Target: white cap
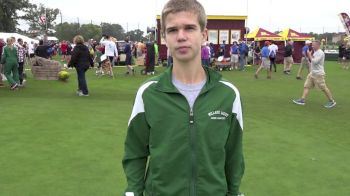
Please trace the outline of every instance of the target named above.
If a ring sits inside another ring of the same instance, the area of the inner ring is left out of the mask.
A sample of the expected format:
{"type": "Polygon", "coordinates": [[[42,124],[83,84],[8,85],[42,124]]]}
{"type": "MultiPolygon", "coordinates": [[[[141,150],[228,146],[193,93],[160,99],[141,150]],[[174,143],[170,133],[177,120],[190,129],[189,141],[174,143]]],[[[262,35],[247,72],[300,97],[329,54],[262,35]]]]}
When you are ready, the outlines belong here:
{"type": "Polygon", "coordinates": [[[125,196],[134,196],[134,193],[132,192],[127,192],[126,191],[125,196]]]}
{"type": "Polygon", "coordinates": [[[306,44],[310,44],[313,43],[309,40],[306,40],[305,43],[306,44]]]}

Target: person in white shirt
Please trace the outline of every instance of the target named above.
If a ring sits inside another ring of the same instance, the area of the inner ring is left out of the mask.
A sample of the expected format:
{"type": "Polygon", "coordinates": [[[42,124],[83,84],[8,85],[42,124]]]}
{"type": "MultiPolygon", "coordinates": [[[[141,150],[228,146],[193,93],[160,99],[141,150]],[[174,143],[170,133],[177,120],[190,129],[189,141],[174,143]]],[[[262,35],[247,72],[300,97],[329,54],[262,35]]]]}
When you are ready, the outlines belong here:
{"type": "Polygon", "coordinates": [[[28,54],[30,58],[34,57],[35,53],[34,43],[32,40],[28,45],[28,54]]]}
{"type": "Polygon", "coordinates": [[[276,66],[275,59],[277,55],[278,47],[274,42],[275,41],[270,42],[272,43],[268,48],[270,52],[269,54],[270,62],[270,71],[272,71],[272,64],[274,67],[274,72],[276,72],[277,68],[276,70],[276,66]]]}
{"type": "Polygon", "coordinates": [[[113,65],[114,60],[116,60],[118,56],[118,51],[116,45],[116,44],[112,39],[112,37],[107,35],[107,36],[101,38],[100,42],[105,48],[105,53],[108,57],[110,61],[112,64],[113,65]]]}
{"type": "Polygon", "coordinates": [[[312,42],[312,45],[314,52],[312,55],[312,51],[308,50],[307,52],[307,56],[311,62],[311,70],[307,77],[307,78],[304,84],[304,88],[302,96],[300,99],[293,100],[294,103],[300,105],[305,105],[305,100],[311,88],[318,87],[325,94],[329,101],[323,106],[327,108],[333,108],[336,104],[336,103],[330,91],[325,82],[325,75],[324,66],[325,56],[324,52],[320,49],[320,45],[321,45],[320,41],[317,40],[312,42]]]}

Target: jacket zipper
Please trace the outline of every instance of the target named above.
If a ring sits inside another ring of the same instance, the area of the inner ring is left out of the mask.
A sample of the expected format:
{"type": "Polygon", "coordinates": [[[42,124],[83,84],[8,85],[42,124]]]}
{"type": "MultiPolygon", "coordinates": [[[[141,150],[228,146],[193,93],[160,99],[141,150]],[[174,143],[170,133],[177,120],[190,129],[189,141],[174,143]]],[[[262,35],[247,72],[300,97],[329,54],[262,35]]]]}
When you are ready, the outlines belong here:
{"type": "Polygon", "coordinates": [[[190,134],[191,152],[191,169],[192,167],[190,186],[190,194],[191,196],[195,196],[196,194],[196,162],[195,145],[195,136],[194,123],[194,119],[193,108],[190,108],[189,125],[190,123],[190,134]]]}

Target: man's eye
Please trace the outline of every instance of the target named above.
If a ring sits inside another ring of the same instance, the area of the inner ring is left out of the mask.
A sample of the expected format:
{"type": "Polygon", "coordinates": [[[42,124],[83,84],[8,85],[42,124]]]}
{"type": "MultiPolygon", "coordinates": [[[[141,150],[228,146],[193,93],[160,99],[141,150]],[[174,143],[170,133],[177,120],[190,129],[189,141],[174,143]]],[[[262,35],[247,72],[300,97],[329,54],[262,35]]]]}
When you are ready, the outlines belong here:
{"type": "Polygon", "coordinates": [[[169,33],[176,32],[176,29],[168,29],[167,32],[169,33]]]}
{"type": "Polygon", "coordinates": [[[191,30],[189,31],[195,30],[195,27],[190,26],[185,28],[187,29],[185,30],[191,30]]]}

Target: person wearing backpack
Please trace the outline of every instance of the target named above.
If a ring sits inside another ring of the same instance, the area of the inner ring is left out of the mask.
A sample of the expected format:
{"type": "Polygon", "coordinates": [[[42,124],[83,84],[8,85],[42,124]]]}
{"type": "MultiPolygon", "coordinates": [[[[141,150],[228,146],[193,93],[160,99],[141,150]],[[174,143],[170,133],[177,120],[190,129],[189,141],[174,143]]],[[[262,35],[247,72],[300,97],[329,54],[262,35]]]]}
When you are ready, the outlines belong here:
{"type": "Polygon", "coordinates": [[[270,46],[268,48],[270,52],[269,54],[270,64],[270,71],[272,71],[272,64],[274,67],[274,72],[276,72],[277,71],[275,59],[277,55],[278,47],[275,43],[276,42],[272,41],[270,46]]]}

